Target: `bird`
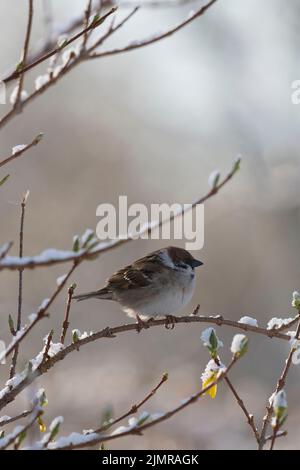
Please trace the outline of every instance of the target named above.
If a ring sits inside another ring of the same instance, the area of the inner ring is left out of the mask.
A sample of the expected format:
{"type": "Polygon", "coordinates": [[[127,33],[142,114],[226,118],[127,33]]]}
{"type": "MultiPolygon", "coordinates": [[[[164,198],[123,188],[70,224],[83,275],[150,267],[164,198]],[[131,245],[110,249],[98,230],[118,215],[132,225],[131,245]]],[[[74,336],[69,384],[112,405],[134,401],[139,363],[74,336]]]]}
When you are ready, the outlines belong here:
{"type": "Polygon", "coordinates": [[[155,251],[135,261],[131,264],[117,271],[106,281],[106,285],[101,289],[77,295],[72,298],[81,301],[93,298],[111,300],[118,302],[125,313],[130,317],[136,319],[140,329],[146,326],[145,322],[157,317],[166,317],[166,328],[171,324],[173,329],[175,320],[174,313],[184,307],[192,298],[195,287],[195,268],[204,264],[196,259],[185,249],[173,246],[169,246],[155,251]]]}

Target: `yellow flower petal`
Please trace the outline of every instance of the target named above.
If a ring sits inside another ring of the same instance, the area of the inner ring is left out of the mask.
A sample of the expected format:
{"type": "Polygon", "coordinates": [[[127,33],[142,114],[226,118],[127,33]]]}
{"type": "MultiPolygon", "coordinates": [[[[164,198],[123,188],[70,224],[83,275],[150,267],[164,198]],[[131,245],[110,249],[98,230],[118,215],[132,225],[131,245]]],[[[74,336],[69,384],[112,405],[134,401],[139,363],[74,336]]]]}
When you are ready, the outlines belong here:
{"type": "Polygon", "coordinates": [[[212,399],[214,399],[216,397],[217,391],[217,385],[215,385],[213,386],[209,389],[207,393],[209,394],[212,399]]]}
{"type": "Polygon", "coordinates": [[[40,416],[38,419],[39,428],[41,433],[47,432],[46,431],[46,426],[42,419],[41,418],[40,416]]]}
{"type": "MultiPolygon", "coordinates": [[[[202,386],[202,390],[209,386],[210,385],[215,381],[217,377],[217,373],[213,372],[212,373],[207,379],[203,381],[202,386]]],[[[216,397],[217,391],[217,384],[216,384],[210,388],[206,393],[207,394],[213,399],[216,397]]]]}

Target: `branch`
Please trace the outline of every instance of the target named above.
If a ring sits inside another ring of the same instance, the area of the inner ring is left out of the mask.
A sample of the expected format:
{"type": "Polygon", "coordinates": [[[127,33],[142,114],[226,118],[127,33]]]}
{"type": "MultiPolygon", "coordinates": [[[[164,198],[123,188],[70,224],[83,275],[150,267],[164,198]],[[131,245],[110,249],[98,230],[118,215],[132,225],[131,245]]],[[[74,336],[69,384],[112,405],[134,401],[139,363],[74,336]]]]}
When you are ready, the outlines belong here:
{"type": "Polygon", "coordinates": [[[0,162],[0,167],[4,166],[5,165],[15,159],[19,157],[32,147],[37,145],[41,140],[43,136],[43,134],[41,133],[34,138],[32,142],[24,146],[20,146],[20,149],[15,152],[14,152],[8,157],[1,161],[0,162]]]}
{"type": "MultiPolygon", "coordinates": [[[[21,329],[22,313],[22,302],[23,280],[23,269],[21,268],[19,269],[18,300],[17,325],[14,337],[21,329]]],[[[20,222],[19,245],[19,257],[22,258],[23,256],[23,248],[24,226],[25,211],[27,199],[29,195],[29,191],[27,191],[22,200],[21,205],[21,218],[20,222]]],[[[9,377],[12,378],[15,374],[16,367],[19,349],[19,345],[14,349],[14,354],[12,360],[9,377]]]]}
{"type": "Polygon", "coordinates": [[[74,444],[72,442],[72,433],[68,439],[68,437],[60,439],[62,443],[60,446],[59,441],[53,443],[49,449],[70,450],[96,445],[96,444],[131,435],[141,435],[146,430],[153,426],[169,419],[179,412],[197,401],[202,396],[207,393],[210,389],[224,379],[235,363],[239,359],[235,356],[225,371],[221,373],[219,377],[213,382],[199,392],[190,397],[178,406],[172,410],[163,414],[157,418],[140,426],[137,426],[125,431],[108,435],[93,433],[89,435],[82,435],[82,440],[74,444]]]}
{"type": "Polygon", "coordinates": [[[48,335],[44,350],[44,351],[42,359],[42,363],[46,362],[48,360],[49,356],[48,357],[49,350],[51,346],[52,341],[54,333],[54,332],[53,328],[48,335]]]}
{"type": "MultiPolygon", "coordinates": [[[[53,38],[53,35],[49,35],[48,39],[41,44],[34,53],[30,54],[28,58],[28,62],[31,63],[35,61],[40,57],[51,50],[56,46],[57,42],[57,37],[65,35],[68,35],[78,28],[82,25],[82,14],[73,17],[65,22],[54,26],[52,29],[56,34],[56,38],[53,38]]],[[[148,2],[135,5],[141,8],[151,8],[156,7],[160,8],[169,7],[175,7],[183,5],[194,2],[196,0],[157,0],[159,1],[148,2]]],[[[108,7],[117,6],[118,9],[134,7],[134,2],[126,1],[117,4],[115,1],[108,0],[103,2],[103,6],[108,7]]],[[[99,14],[99,7],[96,5],[92,10],[92,14],[99,14]]]]}
{"type": "Polygon", "coordinates": [[[279,432],[280,425],[278,420],[276,420],[276,423],[273,430],[273,434],[271,439],[270,450],[273,450],[274,449],[275,441],[277,436],[278,430],[279,432]]]}
{"type": "Polygon", "coordinates": [[[5,437],[0,440],[0,450],[4,450],[5,449],[14,442],[20,436],[26,432],[35,422],[43,413],[43,410],[39,407],[37,407],[35,411],[36,412],[33,412],[32,416],[26,425],[21,426],[17,426],[12,433],[5,437]]]}
{"type": "Polygon", "coordinates": [[[140,48],[150,45],[171,36],[186,26],[197,18],[203,15],[217,0],[212,0],[204,6],[195,11],[184,20],[172,28],[156,36],[144,39],[140,41],[136,41],[132,42],[121,48],[117,48],[105,51],[92,54],[89,57],[93,59],[102,57],[109,56],[131,51],[140,48]]]}
{"type": "MultiPolygon", "coordinates": [[[[123,332],[132,331],[140,332],[141,326],[137,323],[132,323],[110,328],[107,327],[100,331],[70,344],[39,366],[33,373],[26,376],[23,380],[10,390],[9,389],[4,393],[0,399],[0,410],[15,399],[15,397],[38,377],[46,373],[58,362],[62,360],[73,351],[77,351],[82,346],[103,338],[114,338],[118,334],[123,332]]],[[[197,316],[193,315],[176,317],[176,324],[209,323],[220,326],[224,325],[237,328],[246,331],[250,331],[270,337],[275,337],[289,341],[291,336],[281,333],[277,333],[276,330],[269,330],[229,320],[225,320],[220,316],[197,316]]],[[[157,326],[166,326],[166,319],[150,319],[144,326],[146,329],[157,326]]]]}
{"type": "Polygon", "coordinates": [[[99,433],[106,431],[116,424],[120,422],[122,420],[137,412],[147,401],[151,399],[162,385],[166,382],[168,378],[168,374],[166,373],[165,372],[159,382],[144,399],[137,404],[133,405],[132,406],[129,411],[128,411],[119,417],[107,423],[104,423],[101,427],[94,431],[92,432],[99,433]]]}
{"type": "Polygon", "coordinates": [[[0,247],[0,261],[5,257],[11,248],[13,244],[13,242],[11,241],[9,242],[7,242],[0,247]]]}
{"type": "MultiPolygon", "coordinates": [[[[158,41],[173,34],[185,26],[198,17],[204,14],[207,9],[218,0],[212,0],[206,5],[198,10],[181,23],[165,33],[157,37],[146,40],[141,43],[132,43],[121,49],[99,53],[98,57],[124,52],[134,49],[138,47],[142,47],[158,41]]],[[[88,50],[82,49],[79,55],[69,64],[61,70],[56,77],[53,76],[46,84],[22,101],[22,108],[23,108],[38,96],[54,84],[63,76],[74,68],[79,63],[83,60],[88,60],[97,57],[97,54],[89,54],[94,48],[93,44],[88,50]]],[[[94,21],[91,25],[75,35],[62,46],[65,47],[83,35],[88,31],[94,29],[96,25],[101,24],[105,18],[115,10],[113,7],[111,11],[98,20],[94,21]]],[[[43,62],[47,59],[61,51],[62,47],[58,47],[40,57],[33,62],[22,69],[22,74],[43,62]]],[[[14,117],[16,113],[16,109],[14,108],[0,120],[0,128],[4,126],[8,121],[14,117]]],[[[18,77],[21,72],[17,70],[2,80],[6,83],[18,77]]],[[[110,35],[119,28],[110,30],[110,35]]],[[[99,44],[99,40],[96,40],[95,44],[99,44]]]]}
{"type": "Polygon", "coordinates": [[[16,98],[14,105],[14,109],[19,112],[22,107],[22,102],[21,97],[23,86],[24,78],[24,74],[23,70],[26,65],[27,56],[28,52],[30,37],[32,28],[33,12],[33,0],[28,0],[28,19],[26,32],[24,46],[21,60],[20,64],[22,69],[18,75],[19,81],[17,93],[16,98]]]}
{"type": "Polygon", "coordinates": [[[137,6],[131,10],[118,24],[114,26],[113,23],[105,34],[95,41],[93,45],[89,47],[88,51],[89,53],[89,57],[91,56],[91,52],[101,45],[102,45],[104,41],[126,24],[135,14],[139,10],[139,6],[137,6]]]}
{"type": "MultiPolygon", "coordinates": [[[[237,391],[230,380],[228,376],[227,375],[224,379],[228,386],[231,391],[236,399],[238,404],[247,418],[247,421],[251,428],[254,434],[255,440],[256,438],[257,443],[259,443],[259,434],[254,422],[254,416],[248,412],[248,411],[243,401],[239,395],[237,391]]],[[[214,358],[215,363],[219,366],[221,366],[221,362],[218,356],[214,358]]]]}
{"type": "Polygon", "coordinates": [[[69,316],[71,304],[72,299],[74,291],[76,287],[76,284],[73,284],[69,287],[68,292],[68,297],[66,307],[65,317],[63,322],[61,336],[60,341],[63,345],[64,344],[66,335],[69,325],[69,316]]]}
{"type": "MultiPolygon", "coordinates": [[[[286,430],[284,431],[279,431],[276,436],[276,438],[284,437],[287,436],[288,432],[286,430]]],[[[265,441],[265,442],[270,441],[273,439],[273,434],[271,435],[266,436],[265,441]]]]}
{"type": "MultiPolygon", "coordinates": [[[[292,358],[294,353],[298,348],[292,345],[280,377],[277,382],[276,389],[275,387],[274,395],[284,388],[285,382],[292,362],[292,358]]],[[[265,441],[265,436],[270,419],[272,414],[273,408],[272,403],[269,403],[266,409],[266,413],[263,419],[263,424],[260,436],[259,446],[259,450],[263,449],[265,441]]],[[[295,340],[298,340],[300,337],[300,311],[298,311],[298,323],[295,336],[295,340]]],[[[275,432],[274,440],[275,442],[276,437],[276,433],[275,432]]],[[[274,441],[273,443],[272,447],[274,445],[274,441]]]]}
{"type": "Polygon", "coordinates": [[[18,346],[24,339],[37,323],[42,319],[46,317],[47,311],[54,301],[57,296],[63,288],[66,282],[73,272],[78,265],[76,261],[67,274],[62,283],[58,286],[54,292],[51,297],[38,311],[34,319],[29,324],[29,325],[19,332],[5,350],[0,355],[0,362],[9,356],[18,346]]]}
{"type": "Polygon", "coordinates": [[[18,415],[17,415],[14,417],[0,418],[0,425],[1,427],[16,421],[18,420],[26,417],[33,412],[34,408],[31,408],[31,409],[23,411],[23,412],[18,415]]]}
{"type": "MultiPolygon", "coordinates": [[[[75,16],[68,20],[52,28],[56,35],[55,39],[52,34],[52,36],[48,38],[49,39],[45,41],[31,54],[29,54],[28,61],[30,63],[32,63],[39,59],[39,58],[55,48],[57,45],[57,38],[61,36],[69,35],[76,29],[80,27],[83,23],[82,14],[75,16]]],[[[96,14],[100,12],[98,6],[97,6],[93,8],[92,14],[96,14]]],[[[11,75],[16,72],[14,71],[7,76],[5,80],[10,80],[11,75]]],[[[114,6],[112,1],[110,6],[114,6]]]]}
{"type": "MultiPolygon", "coordinates": [[[[87,7],[86,7],[84,24],[86,29],[88,27],[89,19],[91,14],[92,0],[88,0],[87,3],[87,7]]],[[[87,30],[84,34],[84,35],[82,46],[84,50],[86,47],[86,45],[89,35],[87,30]]]]}
{"type": "Polygon", "coordinates": [[[117,7],[112,7],[106,14],[99,18],[94,21],[89,25],[76,34],[69,39],[64,42],[62,46],[58,46],[49,52],[43,55],[30,64],[26,65],[20,70],[16,70],[8,76],[2,80],[5,84],[17,78],[22,74],[22,76],[27,72],[32,69],[44,62],[54,55],[60,52],[75,41],[81,37],[86,35],[90,31],[94,30],[99,26],[111,15],[117,10],[117,7]]]}
{"type": "MultiPolygon", "coordinates": [[[[28,257],[21,259],[17,257],[8,256],[0,262],[0,270],[7,269],[15,270],[20,268],[29,269],[63,263],[69,261],[75,261],[80,262],[84,260],[91,259],[97,255],[105,253],[113,249],[129,242],[135,239],[137,235],[128,233],[126,238],[120,238],[98,243],[92,250],[82,250],[77,253],[71,252],[70,251],[66,252],[54,250],[47,256],[47,252],[44,252],[34,257],[28,257]]],[[[206,195],[197,199],[191,204],[188,206],[186,205],[166,219],[162,219],[151,224],[147,224],[138,234],[138,236],[145,234],[151,235],[152,231],[160,227],[167,222],[172,222],[176,217],[181,216],[192,209],[199,204],[202,204],[218,193],[221,188],[227,184],[238,170],[238,169],[235,163],[232,169],[220,183],[208,191],[206,195]]]]}
{"type": "Polygon", "coordinates": [[[243,401],[240,397],[238,393],[231,382],[228,377],[225,377],[225,381],[228,385],[231,391],[235,397],[240,408],[241,408],[247,419],[247,421],[250,426],[252,430],[257,443],[259,443],[259,439],[260,437],[257,429],[254,422],[254,416],[248,412],[248,411],[243,401]]]}
{"type": "MultiPolygon", "coordinates": [[[[36,97],[40,95],[55,83],[67,73],[71,71],[77,64],[87,57],[86,52],[82,49],[80,54],[76,58],[71,57],[72,61],[63,67],[56,76],[50,73],[49,79],[46,83],[22,101],[22,109],[32,102],[36,97]]],[[[85,32],[95,28],[104,22],[104,20],[116,10],[114,8],[101,18],[94,21],[87,27],[64,43],[63,46],[57,47],[43,56],[38,58],[35,62],[30,64],[22,69],[22,73],[26,73],[27,71],[43,62],[54,55],[62,51],[65,47],[85,34],[85,32]]],[[[17,113],[17,109],[14,107],[5,115],[4,115],[0,121],[0,128],[9,122],[17,113]]],[[[1,81],[6,82],[18,77],[20,73],[17,69],[8,77],[1,81]]]]}

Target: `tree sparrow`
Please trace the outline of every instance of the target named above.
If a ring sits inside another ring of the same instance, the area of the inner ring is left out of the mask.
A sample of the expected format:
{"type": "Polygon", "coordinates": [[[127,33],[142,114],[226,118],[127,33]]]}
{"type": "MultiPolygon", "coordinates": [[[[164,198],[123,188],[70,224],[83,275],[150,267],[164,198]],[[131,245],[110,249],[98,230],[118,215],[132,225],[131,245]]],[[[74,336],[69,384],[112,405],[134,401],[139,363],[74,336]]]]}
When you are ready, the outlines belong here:
{"type": "Polygon", "coordinates": [[[187,251],[181,248],[175,247],[168,247],[153,252],[118,271],[107,280],[106,286],[99,290],[74,296],[79,301],[94,298],[112,300],[117,301],[128,315],[130,317],[136,318],[140,326],[145,326],[144,320],[150,317],[161,316],[166,316],[168,320],[173,319],[172,314],[182,308],[191,300],[195,286],[195,275],[194,268],[203,264],[202,262],[197,260],[187,251]]]}

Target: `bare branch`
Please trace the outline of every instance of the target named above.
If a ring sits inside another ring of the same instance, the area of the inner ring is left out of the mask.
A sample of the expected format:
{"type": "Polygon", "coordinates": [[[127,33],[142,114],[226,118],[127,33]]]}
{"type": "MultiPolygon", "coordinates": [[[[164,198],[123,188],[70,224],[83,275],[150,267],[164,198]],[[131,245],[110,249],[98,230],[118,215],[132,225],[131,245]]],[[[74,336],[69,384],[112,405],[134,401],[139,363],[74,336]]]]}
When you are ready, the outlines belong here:
{"type": "Polygon", "coordinates": [[[133,405],[129,410],[119,417],[113,420],[103,424],[101,427],[94,431],[96,433],[100,433],[106,431],[124,419],[137,412],[147,401],[151,399],[162,385],[166,382],[168,378],[168,374],[165,373],[159,382],[144,399],[137,404],[133,405]]]}
{"type": "MultiPolygon", "coordinates": [[[[276,394],[284,388],[285,383],[292,361],[293,355],[297,348],[296,346],[292,345],[281,374],[279,378],[275,389],[274,394],[276,394]]],[[[266,413],[263,419],[263,424],[260,436],[259,447],[260,450],[263,449],[265,441],[265,437],[268,425],[269,424],[273,409],[272,403],[269,403],[266,409],[266,413]]],[[[298,311],[298,323],[295,336],[295,340],[298,340],[300,337],[300,311],[298,311]]],[[[276,431],[274,436],[274,441],[272,444],[272,449],[276,438],[276,431]]]]}
{"type": "Polygon", "coordinates": [[[247,418],[247,421],[250,426],[252,430],[257,443],[259,443],[259,439],[260,437],[257,429],[254,422],[254,416],[248,412],[248,411],[243,401],[240,397],[237,391],[227,376],[224,379],[236,399],[238,404],[247,418]]]}
{"type": "Polygon", "coordinates": [[[211,0],[209,3],[202,7],[197,10],[187,18],[172,28],[161,34],[155,36],[130,43],[125,46],[121,48],[117,48],[101,52],[91,54],[89,57],[94,59],[97,58],[114,55],[122,53],[127,52],[147,46],[162,40],[166,38],[171,36],[186,26],[197,18],[203,15],[217,0],[211,0]]]}
{"type": "Polygon", "coordinates": [[[36,421],[43,413],[43,410],[40,409],[40,407],[36,407],[35,411],[32,414],[31,418],[29,419],[27,424],[22,426],[17,426],[14,431],[7,436],[1,439],[0,442],[0,450],[4,450],[17,440],[19,436],[20,436],[28,430],[36,421]]]}
{"type": "Polygon", "coordinates": [[[23,411],[23,412],[18,415],[17,415],[14,417],[4,418],[0,418],[0,425],[1,427],[12,423],[18,420],[26,417],[30,414],[31,414],[34,408],[31,408],[31,409],[23,411]]]}
{"type": "Polygon", "coordinates": [[[72,299],[74,291],[76,287],[76,284],[72,284],[69,288],[68,291],[68,295],[66,307],[65,317],[63,322],[61,336],[60,341],[63,345],[64,344],[66,335],[69,325],[69,316],[71,304],[72,299]]]}
{"type": "MultiPolygon", "coordinates": [[[[78,351],[82,346],[93,342],[99,339],[108,338],[113,338],[120,333],[130,331],[140,331],[140,327],[138,323],[132,323],[109,328],[107,327],[98,332],[72,343],[67,346],[38,367],[33,374],[28,375],[16,386],[11,390],[7,391],[0,400],[0,410],[9,403],[13,401],[15,397],[38,377],[46,373],[58,362],[62,360],[68,355],[74,351],[78,351]]],[[[225,320],[220,316],[201,316],[191,315],[187,316],[176,317],[176,325],[183,324],[205,323],[214,324],[220,326],[224,325],[237,328],[245,331],[249,331],[263,335],[271,338],[275,337],[290,341],[290,336],[282,333],[277,333],[276,330],[269,330],[229,320],[225,320]]],[[[166,319],[150,319],[145,325],[147,329],[153,327],[166,325],[166,319]]]]}
{"type": "MultiPolygon", "coordinates": [[[[42,41],[35,51],[28,56],[28,62],[31,63],[36,61],[40,57],[55,48],[57,41],[57,37],[70,34],[82,25],[82,14],[75,16],[68,20],[56,25],[51,28],[53,34],[54,32],[56,36],[54,39],[54,34],[48,35],[47,39],[42,41]]],[[[123,1],[118,3],[111,0],[108,0],[104,2],[99,1],[100,7],[103,2],[103,6],[108,7],[116,6],[120,9],[125,8],[133,8],[137,7],[145,9],[146,8],[159,8],[170,7],[172,8],[194,2],[196,0],[162,0],[138,3],[123,1]]],[[[96,4],[92,10],[92,14],[100,14],[101,8],[96,4]]],[[[49,23],[48,18],[47,21],[49,23]]]]}
{"type": "MultiPolygon", "coordinates": [[[[43,86],[22,101],[22,109],[35,99],[39,95],[41,94],[54,84],[67,73],[71,71],[74,67],[84,60],[88,60],[92,58],[115,54],[120,52],[124,52],[151,44],[173,34],[200,16],[204,14],[207,9],[218,0],[211,0],[207,5],[198,10],[181,23],[165,33],[161,35],[144,41],[139,43],[132,43],[123,48],[96,54],[90,54],[90,51],[94,49],[93,45],[87,50],[82,49],[80,54],[69,64],[60,71],[56,77],[52,76],[50,80],[43,86]]],[[[94,21],[86,28],[75,35],[63,44],[63,46],[56,48],[40,57],[22,69],[23,74],[34,67],[38,65],[59,52],[68,45],[83,35],[88,31],[95,29],[95,27],[101,24],[108,16],[114,12],[116,8],[112,8],[108,13],[101,18],[94,21]]],[[[0,121],[0,129],[8,122],[16,115],[16,109],[12,108],[0,121]]],[[[8,82],[18,77],[21,72],[16,70],[12,73],[3,79],[4,82],[8,82]]],[[[110,31],[107,37],[108,37],[119,28],[115,28],[110,31]]],[[[104,39],[99,39],[95,44],[102,43],[104,39]]],[[[124,20],[123,25],[132,15],[130,16],[124,20]]],[[[134,9],[133,14],[136,10],[134,9]]]]}
{"type": "MultiPolygon", "coordinates": [[[[276,439],[278,438],[287,436],[288,432],[286,430],[284,431],[279,431],[276,435],[276,439]]],[[[265,442],[269,441],[273,439],[273,434],[271,435],[266,436],[265,441],[265,442]]]]}
{"type": "MultiPolygon", "coordinates": [[[[49,79],[44,85],[37,89],[30,95],[22,101],[22,110],[38,96],[45,92],[50,87],[57,83],[57,81],[70,71],[83,60],[89,58],[83,48],[77,58],[70,55],[70,59],[66,65],[54,76],[54,74],[50,74],[49,79]]],[[[38,65],[54,55],[60,53],[68,45],[82,36],[86,30],[94,29],[101,24],[102,24],[105,19],[115,11],[115,9],[113,9],[101,18],[95,20],[88,27],[77,34],[67,41],[61,46],[56,48],[38,59],[33,63],[28,65],[23,71],[23,73],[38,65]]],[[[16,114],[16,108],[13,107],[0,121],[0,128],[7,124],[16,114]]],[[[17,78],[19,72],[17,70],[10,75],[14,78],[17,78]]],[[[9,81],[13,78],[3,79],[9,81]]]]}
{"type": "Polygon", "coordinates": [[[13,242],[11,241],[6,243],[0,247],[0,262],[4,257],[5,259],[5,257],[11,248],[13,244],[13,242]]]}
{"type": "Polygon", "coordinates": [[[88,50],[89,56],[91,55],[90,53],[95,50],[95,49],[101,45],[113,34],[121,28],[136,14],[139,9],[139,6],[138,6],[134,8],[120,21],[115,25],[112,23],[110,27],[106,33],[98,39],[90,46],[88,50]]]}
{"type": "MultiPolygon", "coordinates": [[[[87,5],[85,13],[85,16],[84,25],[86,29],[88,27],[89,19],[91,14],[92,0],[87,0],[87,5]]],[[[87,30],[84,34],[82,46],[84,50],[89,36],[88,31],[87,30]]]]}
{"type": "MultiPolygon", "coordinates": [[[[45,257],[43,253],[35,257],[28,257],[21,260],[17,257],[7,257],[0,262],[0,270],[5,269],[17,269],[21,266],[25,269],[31,268],[30,269],[42,266],[48,266],[63,263],[69,261],[75,261],[80,262],[87,259],[92,259],[97,255],[102,254],[131,241],[135,238],[131,234],[127,234],[127,238],[115,239],[104,242],[100,242],[92,250],[82,250],[77,253],[69,252],[62,252],[55,256],[45,257]]],[[[197,199],[191,204],[188,206],[186,205],[166,219],[161,219],[155,223],[146,225],[138,234],[140,236],[146,233],[150,235],[154,230],[162,226],[164,223],[173,221],[177,217],[182,215],[191,210],[198,204],[202,204],[218,193],[220,189],[228,183],[237,171],[236,165],[234,165],[232,169],[224,179],[216,186],[208,191],[206,195],[197,199]]]]}
{"type": "MultiPolygon", "coordinates": [[[[51,449],[68,450],[82,448],[92,446],[104,442],[116,439],[130,435],[141,435],[145,430],[169,419],[179,412],[197,401],[202,396],[206,394],[212,387],[216,385],[225,378],[231,369],[238,360],[238,357],[235,356],[225,371],[221,373],[217,379],[199,392],[193,395],[175,408],[150,421],[140,426],[137,426],[125,431],[108,435],[94,433],[82,437],[86,438],[81,442],[74,444],[72,442],[72,437],[70,437],[70,442],[60,445],[54,442],[49,448],[51,449]]],[[[69,438],[63,438],[65,442],[69,438]]]]}
{"type": "MultiPolygon", "coordinates": [[[[19,332],[21,328],[22,316],[22,302],[23,280],[23,268],[19,268],[18,292],[18,300],[17,323],[17,327],[15,332],[15,336],[19,332]]],[[[25,211],[27,199],[29,194],[28,190],[22,198],[21,207],[20,232],[19,233],[19,257],[22,258],[23,256],[23,249],[24,227],[25,211]]],[[[14,351],[10,371],[10,378],[12,378],[15,374],[19,349],[19,345],[18,344],[14,351]]]]}
{"type": "Polygon", "coordinates": [[[275,442],[280,425],[278,419],[276,423],[276,424],[273,429],[273,434],[271,439],[270,450],[273,450],[274,448],[275,442]]]}
{"type": "Polygon", "coordinates": [[[3,79],[2,80],[5,84],[17,78],[22,74],[22,76],[28,71],[39,65],[51,57],[64,49],[78,39],[83,36],[90,31],[95,29],[99,26],[111,15],[117,10],[117,7],[112,7],[106,14],[99,18],[98,18],[89,25],[79,32],[71,37],[71,38],[65,41],[63,45],[55,48],[49,52],[40,57],[33,62],[27,65],[23,66],[21,70],[16,70],[11,74],[3,79]]]}
{"type": "Polygon", "coordinates": [[[0,162],[0,167],[4,166],[5,165],[15,159],[19,157],[27,151],[34,146],[36,146],[41,140],[44,134],[40,133],[32,140],[32,142],[24,146],[20,146],[20,149],[14,152],[8,157],[1,161],[0,162]]]}
{"type": "Polygon", "coordinates": [[[45,363],[49,358],[48,353],[50,348],[54,333],[54,330],[52,329],[49,334],[47,338],[47,339],[43,355],[42,362],[43,363],[45,363]]]}
{"type": "Polygon", "coordinates": [[[21,61],[18,68],[21,68],[21,72],[18,74],[19,80],[17,93],[15,102],[14,107],[18,112],[21,111],[22,105],[21,95],[22,93],[24,78],[24,74],[23,70],[26,65],[28,50],[32,27],[33,13],[33,0],[28,0],[28,19],[25,39],[23,51],[21,61]]]}
{"type": "MultiPolygon", "coordinates": [[[[57,38],[61,36],[70,35],[73,31],[82,26],[83,21],[82,14],[75,16],[68,20],[60,24],[53,26],[53,33],[55,33],[55,38],[53,34],[45,41],[43,40],[42,42],[34,52],[29,55],[28,62],[32,63],[39,59],[39,58],[55,48],[57,45],[57,38]]],[[[92,9],[92,14],[100,14],[99,7],[97,6],[92,9]]],[[[117,6],[111,2],[110,6],[117,6]]]]}
{"type": "Polygon", "coordinates": [[[8,346],[0,355],[0,362],[11,354],[40,320],[46,317],[47,311],[63,288],[65,284],[75,269],[78,265],[78,262],[74,262],[73,266],[71,268],[63,281],[56,289],[50,298],[46,303],[46,304],[39,309],[34,319],[29,325],[19,332],[19,333],[8,346]]]}

